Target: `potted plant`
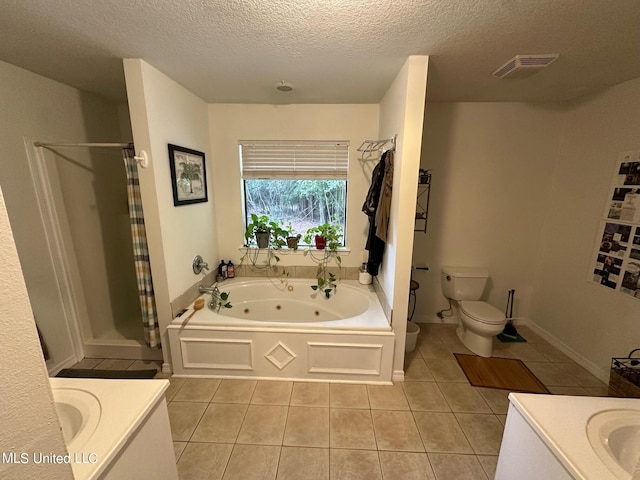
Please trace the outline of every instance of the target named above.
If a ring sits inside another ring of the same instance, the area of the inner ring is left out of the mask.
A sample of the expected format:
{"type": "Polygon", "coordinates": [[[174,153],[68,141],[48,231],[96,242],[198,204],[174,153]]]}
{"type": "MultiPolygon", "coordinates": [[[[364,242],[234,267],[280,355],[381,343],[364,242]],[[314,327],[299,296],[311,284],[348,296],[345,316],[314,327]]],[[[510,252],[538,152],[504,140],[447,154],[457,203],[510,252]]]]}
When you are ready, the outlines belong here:
{"type": "Polygon", "coordinates": [[[341,226],[325,223],[311,228],[306,231],[304,238],[305,243],[311,244],[311,239],[314,238],[315,244],[317,249],[320,250],[327,248],[331,251],[336,251],[341,245],[340,238],[342,237],[341,226]]]}
{"type": "Polygon", "coordinates": [[[285,229],[286,235],[286,242],[289,249],[297,250],[299,241],[302,236],[301,234],[294,234],[294,230],[290,222],[285,229]]]}
{"type": "Polygon", "coordinates": [[[251,238],[255,238],[258,248],[268,248],[271,231],[271,227],[269,217],[266,215],[258,215],[251,213],[251,221],[247,226],[245,233],[245,239],[248,245],[251,238]]]}

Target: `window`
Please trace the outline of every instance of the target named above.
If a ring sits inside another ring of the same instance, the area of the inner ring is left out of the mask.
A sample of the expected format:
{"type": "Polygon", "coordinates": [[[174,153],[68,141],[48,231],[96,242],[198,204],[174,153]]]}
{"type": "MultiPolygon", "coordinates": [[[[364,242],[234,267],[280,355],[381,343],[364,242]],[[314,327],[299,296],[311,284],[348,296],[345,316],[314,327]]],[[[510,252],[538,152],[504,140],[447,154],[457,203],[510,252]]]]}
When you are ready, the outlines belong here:
{"type": "Polygon", "coordinates": [[[241,141],[239,145],[244,190],[245,226],[251,214],[268,215],[270,219],[278,221],[284,228],[290,224],[294,233],[304,234],[308,228],[324,223],[331,223],[340,225],[345,233],[346,219],[346,201],[349,143],[345,141],[241,141]]]}

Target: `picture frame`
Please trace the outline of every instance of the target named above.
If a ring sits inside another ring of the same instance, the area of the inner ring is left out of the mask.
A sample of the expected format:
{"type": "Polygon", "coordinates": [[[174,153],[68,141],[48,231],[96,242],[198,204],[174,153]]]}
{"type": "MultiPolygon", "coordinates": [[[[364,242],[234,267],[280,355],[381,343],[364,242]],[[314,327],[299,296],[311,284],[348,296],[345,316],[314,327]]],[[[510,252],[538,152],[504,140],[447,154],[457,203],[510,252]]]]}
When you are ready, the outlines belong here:
{"type": "Polygon", "coordinates": [[[207,202],[208,200],[205,153],[172,144],[168,144],[169,157],[174,201],[174,206],[180,206],[198,203],[207,202]]]}

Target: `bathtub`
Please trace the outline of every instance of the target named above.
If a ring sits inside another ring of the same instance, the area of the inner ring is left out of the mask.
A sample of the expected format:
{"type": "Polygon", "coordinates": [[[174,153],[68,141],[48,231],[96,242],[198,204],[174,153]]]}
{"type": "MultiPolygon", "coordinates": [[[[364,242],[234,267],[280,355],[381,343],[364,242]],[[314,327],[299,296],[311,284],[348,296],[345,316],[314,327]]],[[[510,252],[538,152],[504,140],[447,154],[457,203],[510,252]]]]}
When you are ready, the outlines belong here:
{"type": "Polygon", "coordinates": [[[113,480],[125,478],[148,479],[160,478],[177,480],[177,470],[174,459],[173,447],[164,392],[168,386],[168,380],[116,380],[61,378],[49,378],[59,421],[68,452],[64,461],[70,463],[75,480],[113,480]]]}
{"type": "MultiPolygon", "coordinates": [[[[329,299],[311,289],[315,279],[290,279],[283,285],[277,280],[261,279],[249,279],[245,277],[226,281],[218,285],[221,290],[229,293],[228,300],[234,307],[214,312],[207,308],[197,311],[189,321],[184,321],[193,311],[193,303],[181,317],[174,319],[168,328],[170,350],[174,375],[184,377],[243,378],[372,383],[391,384],[393,356],[395,338],[372,286],[361,285],[356,281],[342,281],[329,299]]],[[[209,294],[200,296],[208,303],[209,294]]]]}

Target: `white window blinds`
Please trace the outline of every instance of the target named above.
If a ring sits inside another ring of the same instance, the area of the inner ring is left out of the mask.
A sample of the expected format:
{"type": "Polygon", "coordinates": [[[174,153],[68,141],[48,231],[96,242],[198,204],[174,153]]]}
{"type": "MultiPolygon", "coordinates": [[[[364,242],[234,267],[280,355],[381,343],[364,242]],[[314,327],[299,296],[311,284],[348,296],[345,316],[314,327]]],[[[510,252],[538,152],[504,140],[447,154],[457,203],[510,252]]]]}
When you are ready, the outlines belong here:
{"type": "Polygon", "coordinates": [[[345,141],[241,141],[239,143],[242,173],[243,179],[347,179],[348,170],[349,142],[345,141]]]}

